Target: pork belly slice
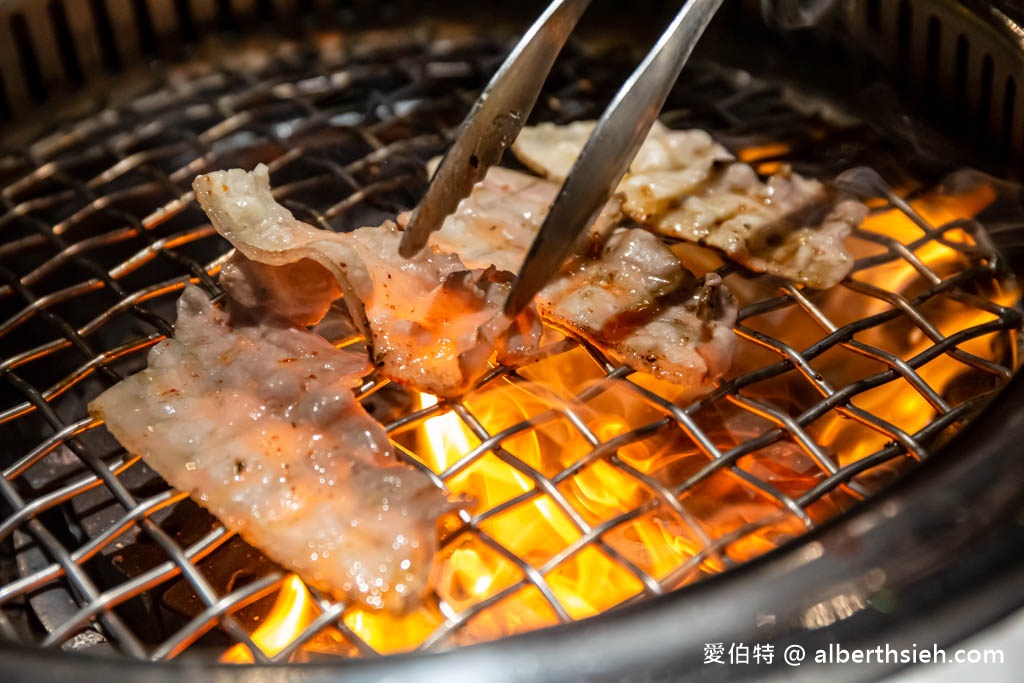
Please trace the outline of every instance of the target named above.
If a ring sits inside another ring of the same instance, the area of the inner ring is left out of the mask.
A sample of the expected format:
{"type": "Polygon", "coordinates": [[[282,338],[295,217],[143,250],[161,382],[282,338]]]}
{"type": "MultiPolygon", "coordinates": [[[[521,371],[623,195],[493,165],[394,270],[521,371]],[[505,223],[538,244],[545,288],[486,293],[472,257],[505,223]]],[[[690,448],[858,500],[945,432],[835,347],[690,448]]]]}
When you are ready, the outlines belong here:
{"type": "MultiPolygon", "coordinates": [[[[733,355],[736,302],[715,273],[700,280],[686,269],[675,254],[658,237],[642,229],[617,227],[619,216],[617,202],[607,204],[592,229],[581,240],[577,253],[565,266],[560,274],[539,293],[535,301],[542,315],[555,324],[591,341],[617,361],[686,387],[705,387],[727,371],[733,355]]],[[[431,244],[442,250],[458,253],[469,266],[478,267],[495,264],[504,269],[518,270],[559,188],[551,182],[495,166],[431,238],[431,244]]]]}
{"type": "MultiPolygon", "coordinates": [[[[656,123],[618,189],[625,214],[660,234],[715,248],[755,272],[766,272],[819,289],[834,286],[850,272],[854,261],[844,242],[867,214],[867,208],[857,200],[840,198],[819,181],[802,177],[785,166],[763,182],[749,165],[737,162],[703,130],[675,131],[656,123]]],[[[557,181],[565,178],[593,128],[595,122],[578,122],[562,127],[547,123],[525,128],[512,148],[517,157],[530,168],[557,181]]]]}
{"type": "Polygon", "coordinates": [[[281,265],[269,265],[249,259],[236,250],[223,266],[219,275],[218,282],[234,303],[259,314],[279,317],[300,325],[315,325],[323,319],[333,302],[341,296],[340,286],[332,273],[315,262],[307,259],[281,265]]]}
{"type": "MultiPolygon", "coordinates": [[[[624,212],[638,222],[675,205],[681,195],[698,187],[710,178],[716,165],[731,163],[735,160],[731,153],[713,140],[707,132],[700,130],[673,131],[656,121],[617,189],[624,212]]],[[[512,147],[516,157],[532,170],[543,176],[559,182],[564,181],[594,128],[595,121],[579,121],[563,125],[548,123],[525,127],[512,147]]]]}
{"type": "Polygon", "coordinates": [[[435,520],[447,505],[444,493],[424,474],[396,460],[384,429],[357,403],[351,390],[370,369],[364,355],[338,349],[314,333],[276,318],[239,320],[213,305],[199,288],[188,286],[180,298],[174,337],[158,344],[150,351],[148,368],[108,389],[88,407],[128,451],[138,455],[171,485],[186,493],[249,543],[314,586],[339,597],[357,600],[371,607],[399,610],[415,603],[426,588],[436,545],[435,520]]]}
{"type": "Polygon", "coordinates": [[[503,314],[503,305],[511,286],[511,275],[491,267],[469,270],[457,255],[425,251],[409,260],[397,254],[401,234],[393,222],[341,234],[319,229],[298,220],[272,197],[266,166],[260,165],[251,174],[239,169],[219,171],[195,178],[195,195],[216,228],[247,259],[265,267],[247,265],[228,273],[230,285],[256,304],[262,299],[259,292],[266,268],[300,268],[312,276],[307,280],[292,273],[277,276],[273,288],[278,294],[269,305],[308,324],[311,313],[323,312],[340,291],[354,319],[367,337],[373,360],[385,376],[421,391],[442,396],[455,396],[467,391],[489,368],[488,359],[496,352],[499,361],[513,366],[535,357],[542,329],[535,309],[528,309],[512,320],[503,314]],[[339,287],[309,286],[308,281],[323,283],[326,271],[339,287]],[[323,287],[319,300],[316,295],[317,287],[323,287]]]}

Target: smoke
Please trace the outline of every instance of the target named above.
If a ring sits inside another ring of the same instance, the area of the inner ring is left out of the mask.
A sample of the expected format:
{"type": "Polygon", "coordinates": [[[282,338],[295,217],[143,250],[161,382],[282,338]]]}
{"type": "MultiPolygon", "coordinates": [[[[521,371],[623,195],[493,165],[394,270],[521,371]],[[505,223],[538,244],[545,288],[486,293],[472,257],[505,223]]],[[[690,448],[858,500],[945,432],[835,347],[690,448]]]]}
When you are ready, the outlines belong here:
{"type": "Polygon", "coordinates": [[[842,5],[841,0],[761,0],[761,10],[764,21],[769,25],[785,31],[792,31],[806,29],[818,26],[830,19],[842,5]]]}

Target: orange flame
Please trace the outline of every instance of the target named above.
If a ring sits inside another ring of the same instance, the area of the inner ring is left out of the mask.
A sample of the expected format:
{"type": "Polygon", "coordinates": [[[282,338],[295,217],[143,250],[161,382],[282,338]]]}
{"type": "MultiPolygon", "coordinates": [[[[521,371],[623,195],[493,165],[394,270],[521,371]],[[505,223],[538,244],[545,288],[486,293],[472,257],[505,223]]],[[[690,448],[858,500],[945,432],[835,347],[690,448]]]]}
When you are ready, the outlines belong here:
{"type": "MultiPolygon", "coordinates": [[[[252,642],[269,657],[273,657],[290,645],[295,639],[316,617],[319,612],[303,582],[295,575],[289,575],[282,585],[275,603],[264,621],[251,635],[252,642]]],[[[228,650],[221,658],[222,663],[253,663],[253,653],[244,645],[239,643],[228,650]]]]}
{"type": "MultiPolygon", "coordinates": [[[[938,415],[938,409],[902,378],[860,394],[853,401],[854,405],[873,414],[883,414],[890,424],[905,433],[912,434],[925,426],[938,415]]],[[[836,448],[841,465],[855,462],[882,447],[891,437],[867,430],[856,421],[836,417],[821,427],[818,439],[836,448]]],[[[931,194],[912,203],[914,210],[931,225],[940,226],[973,216],[994,200],[994,192],[989,186],[980,186],[973,191],[955,198],[931,194]]],[[[936,344],[923,330],[902,317],[858,335],[857,340],[905,359],[912,358],[936,344]]],[[[942,336],[947,336],[996,319],[997,315],[946,296],[939,296],[921,306],[920,310],[942,336]]],[[[932,285],[907,260],[899,259],[856,273],[854,279],[897,292],[909,300],[932,285]]],[[[956,382],[992,380],[979,371],[947,354],[942,354],[916,370],[922,380],[941,395],[956,382]]],[[[910,245],[924,235],[920,227],[903,213],[894,209],[868,218],[863,225],[864,230],[892,238],[904,245],[910,245]]],[[[942,278],[963,270],[966,264],[962,253],[936,240],[930,240],[913,253],[922,264],[942,278]]],[[[1004,332],[996,332],[967,340],[957,345],[957,349],[985,360],[995,360],[1015,366],[1015,344],[1005,344],[1009,336],[1004,332]],[[1011,355],[1010,359],[1000,357],[1005,351],[1011,355]],[[996,348],[1001,341],[1006,349],[996,348]]],[[[852,302],[837,290],[830,310],[850,306],[850,314],[862,318],[889,310],[891,306],[876,299],[852,302]]],[[[993,279],[984,297],[1008,307],[1020,298],[1015,281],[993,279]]],[[[973,237],[962,229],[945,232],[947,242],[974,245],[973,237]]],[[[854,366],[864,377],[885,368],[879,364],[869,372],[864,372],[866,358],[854,366]]],[[[824,367],[826,375],[835,374],[835,368],[824,367]]]]}
{"type": "MultiPolygon", "coordinates": [[[[465,407],[490,435],[531,418],[535,427],[513,434],[469,463],[461,462],[481,441],[453,409],[437,414],[397,440],[437,473],[446,472],[451,494],[464,497],[483,534],[463,531],[455,521],[436,560],[435,596],[415,611],[401,616],[352,607],[344,612],[343,623],[379,653],[407,651],[423,643],[450,618],[489,602],[455,632],[453,644],[476,642],[593,615],[645,594],[644,574],[671,587],[685,584],[766,552],[803,531],[806,526],[773,497],[744,483],[739,475],[747,472],[793,498],[806,492],[825,476],[799,445],[786,439],[737,460],[741,474],[725,468],[702,474],[709,458],[681,429],[663,430],[587,461],[595,446],[664,416],[621,383],[606,381],[602,370],[579,348],[520,369],[521,377],[548,392],[528,392],[512,381],[468,396],[465,407]],[[598,381],[605,390],[585,404],[563,403],[543,396],[572,396],[598,381]],[[696,481],[679,498],[667,499],[664,493],[695,477],[696,481]],[[547,595],[532,582],[522,563],[551,590],[547,595]],[[597,543],[584,535],[602,527],[597,543]]],[[[320,612],[297,576],[286,580],[268,617],[252,634],[253,641],[269,656],[284,650],[320,612]]],[[[896,428],[912,434],[936,415],[936,409],[905,381],[897,379],[855,397],[854,406],[884,416],[896,428]]],[[[807,428],[817,443],[834,454],[838,465],[853,463],[882,447],[890,439],[847,416],[830,413],[807,428]]],[[[855,336],[856,341],[908,360],[935,343],[903,317],[855,336]]],[[[802,349],[825,335],[821,325],[796,306],[744,322],[802,349]]],[[[813,296],[816,304],[837,326],[893,309],[891,304],[844,287],[813,296]]],[[[767,419],[727,404],[704,429],[722,451],[773,427],[767,419]]],[[[886,369],[884,364],[848,349],[835,349],[812,361],[813,367],[836,388],[886,369]]],[[[962,197],[927,196],[915,201],[913,207],[934,226],[974,215],[993,199],[992,191],[983,188],[962,197]]],[[[912,298],[932,284],[902,258],[855,273],[854,279],[912,298]]],[[[943,336],[992,319],[993,315],[944,296],[920,307],[943,336]]],[[[922,230],[898,210],[870,216],[863,229],[908,245],[923,235],[922,230]]],[[[944,353],[917,370],[924,381],[942,396],[972,368],[944,353]]],[[[967,267],[962,253],[933,239],[915,251],[916,258],[942,278],[967,267]]],[[[355,653],[336,628],[303,644],[300,652],[355,653]]],[[[813,504],[807,512],[817,522],[840,513],[850,501],[838,490],[813,504]]],[[[691,398],[684,390],[636,373],[632,381],[684,406],[691,398]]],[[[961,343],[962,351],[1005,363],[992,334],[961,343]]],[[[800,402],[801,391],[784,381],[763,400],[800,402]]],[[[1014,284],[1002,282],[987,297],[1008,305],[1018,298],[1014,284]]],[[[738,350],[738,364],[761,362],[751,354],[766,352],[746,342],[738,350]]],[[[221,661],[251,662],[251,654],[241,645],[230,648],[221,661]]],[[[859,258],[883,251],[877,244],[853,240],[859,258]]],[[[957,229],[944,234],[949,242],[972,243],[969,233],[957,229]]],[[[437,405],[436,397],[419,394],[419,408],[437,405]]]]}

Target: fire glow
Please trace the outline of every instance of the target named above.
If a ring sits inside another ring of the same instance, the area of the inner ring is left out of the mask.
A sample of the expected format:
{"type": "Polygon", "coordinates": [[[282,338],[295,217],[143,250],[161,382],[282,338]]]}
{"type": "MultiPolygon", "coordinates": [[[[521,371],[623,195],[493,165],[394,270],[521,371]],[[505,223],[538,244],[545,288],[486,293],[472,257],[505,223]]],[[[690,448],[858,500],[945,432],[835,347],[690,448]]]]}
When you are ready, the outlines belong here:
{"type": "MultiPolygon", "coordinates": [[[[584,350],[577,348],[550,357],[521,370],[518,377],[493,383],[468,397],[460,411],[445,408],[394,439],[399,446],[443,477],[453,497],[467,501],[465,508],[442,519],[433,594],[413,613],[399,616],[350,607],[341,616],[342,624],[380,654],[483,641],[590,616],[643,596],[671,590],[760,555],[806,530],[808,522],[788,511],[782,502],[745,482],[744,474],[763,480],[792,499],[802,496],[828,476],[801,445],[786,437],[738,459],[732,468],[708,468],[710,457],[677,425],[645,431],[665,416],[621,381],[611,380],[584,350]],[[510,429],[497,447],[482,449],[479,434],[495,434],[510,429]],[[574,396],[594,388],[591,400],[567,403],[553,397],[574,396]],[[453,637],[435,642],[454,623],[453,637]],[[510,430],[530,419],[531,429],[510,430]]],[[[850,403],[858,410],[830,411],[804,428],[839,467],[858,462],[892,442],[892,437],[871,428],[858,413],[882,414],[894,430],[912,435],[931,421],[941,409],[902,377],[856,395],[850,403]]],[[[872,348],[907,361],[936,344],[925,332],[900,317],[866,331],[811,362],[820,379],[837,388],[887,369],[872,348]]],[[[758,385],[725,400],[713,418],[700,424],[721,452],[776,427],[769,413],[741,403],[748,397],[795,415],[823,396],[793,369],[762,390],[758,385]]],[[[292,575],[283,584],[272,609],[251,637],[269,658],[286,649],[322,612],[300,580],[292,575]]],[[[744,326],[803,350],[829,332],[821,322],[796,305],[742,321],[744,326]]],[[[814,305],[838,326],[892,309],[893,303],[864,294],[863,288],[842,286],[813,296],[814,305]]],[[[903,258],[856,271],[853,281],[901,294],[908,301],[935,283],[903,258]]],[[[915,210],[933,226],[975,215],[995,198],[991,190],[984,187],[956,198],[930,194],[912,202],[915,210]]],[[[942,336],[996,319],[996,315],[944,296],[921,306],[942,336]]],[[[945,352],[917,368],[919,377],[941,397],[977,371],[945,352]]],[[[924,230],[896,209],[871,215],[862,230],[907,245],[925,236],[924,230]]],[[[937,240],[928,240],[913,253],[925,267],[944,279],[969,266],[963,254],[937,240]]],[[[330,627],[291,651],[292,662],[313,653],[359,654],[337,628],[330,627]]],[[[816,524],[844,511],[859,495],[847,485],[806,504],[808,519],[816,524]]],[[[751,333],[741,334],[733,375],[777,360],[751,333]]],[[[957,349],[985,360],[996,360],[1015,344],[999,346],[996,332],[963,341],[957,349]]],[[[907,458],[896,458],[856,478],[863,488],[879,487],[901,471],[907,458]]],[[[682,406],[691,399],[677,388],[635,373],[629,380],[682,406]]],[[[1009,306],[1018,298],[1013,284],[993,280],[987,298],[1009,306]]],[[[884,252],[884,246],[855,238],[850,243],[860,259],[884,252]]],[[[250,651],[238,644],[221,657],[224,662],[252,662],[250,651]]],[[[969,232],[956,228],[943,233],[947,243],[974,244],[969,232]]],[[[418,408],[437,406],[435,397],[420,394],[418,408]]]]}

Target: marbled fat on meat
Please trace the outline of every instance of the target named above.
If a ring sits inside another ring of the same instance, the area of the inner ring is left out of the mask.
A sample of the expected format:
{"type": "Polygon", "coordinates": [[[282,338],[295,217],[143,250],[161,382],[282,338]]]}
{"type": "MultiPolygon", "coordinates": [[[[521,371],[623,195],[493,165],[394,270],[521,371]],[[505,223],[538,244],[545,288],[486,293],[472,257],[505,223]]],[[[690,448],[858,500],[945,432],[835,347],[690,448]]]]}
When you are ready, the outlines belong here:
{"type": "MultiPolygon", "coordinates": [[[[582,236],[575,254],[535,299],[542,316],[580,336],[585,337],[617,361],[686,387],[708,386],[730,368],[734,344],[735,300],[714,273],[699,281],[658,237],[640,228],[617,227],[620,216],[617,203],[609,201],[588,233],[582,236]]],[[[518,270],[559,189],[549,181],[495,166],[432,236],[430,244],[446,252],[458,253],[468,266],[479,267],[495,264],[507,270],[518,270]]]]}
{"type": "Polygon", "coordinates": [[[424,474],[395,460],[387,435],[354,398],[352,389],[370,369],[364,355],[338,349],[305,328],[267,317],[238,321],[210,303],[203,291],[190,285],[180,298],[174,336],[151,349],[148,368],[112,387],[90,404],[90,410],[130,452],[138,455],[174,487],[184,492],[272,559],[299,574],[307,582],[337,596],[356,599],[371,607],[400,610],[417,602],[427,585],[436,544],[435,520],[447,505],[444,493],[424,474]]]}
{"type": "MultiPolygon", "coordinates": [[[[384,375],[423,392],[444,396],[464,394],[489,368],[488,360],[495,352],[500,362],[513,365],[531,360],[537,352],[541,330],[536,310],[530,307],[513,320],[503,314],[503,305],[511,286],[511,275],[487,266],[470,271],[457,254],[424,251],[409,260],[397,254],[401,235],[393,222],[341,234],[319,229],[298,220],[272,197],[267,168],[261,164],[251,174],[239,169],[215,172],[195,178],[195,195],[216,228],[247,259],[267,266],[325,268],[338,284],[352,316],[365,333],[374,360],[384,375]]],[[[302,312],[319,308],[299,291],[283,299],[303,302],[302,312]]],[[[340,291],[324,289],[323,311],[340,291]]],[[[302,278],[280,278],[278,284],[295,283],[296,288],[303,287],[302,278]]]]}
{"type": "MultiPolygon", "coordinates": [[[[749,165],[735,161],[705,130],[672,130],[656,122],[618,189],[626,215],[661,235],[714,248],[754,271],[770,273],[819,289],[833,287],[851,271],[854,260],[844,242],[867,214],[867,207],[853,199],[839,197],[819,181],[802,177],[784,166],[763,182],[749,165]]],[[[565,179],[595,124],[587,121],[560,126],[546,123],[524,129],[512,149],[525,165],[553,180],[565,179]]]]}

